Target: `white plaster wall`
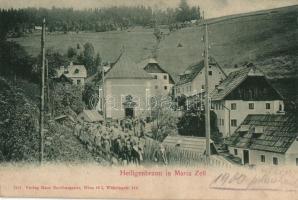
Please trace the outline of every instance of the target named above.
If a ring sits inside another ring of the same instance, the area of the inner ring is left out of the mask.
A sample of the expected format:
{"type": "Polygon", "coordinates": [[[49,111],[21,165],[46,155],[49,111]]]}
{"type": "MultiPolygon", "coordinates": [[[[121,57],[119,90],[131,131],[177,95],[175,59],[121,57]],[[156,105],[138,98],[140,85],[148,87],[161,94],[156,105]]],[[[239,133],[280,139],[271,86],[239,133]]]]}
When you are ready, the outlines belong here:
{"type": "Polygon", "coordinates": [[[152,82],[152,93],[158,96],[159,95],[166,95],[170,94],[171,90],[172,90],[173,84],[170,84],[169,75],[166,73],[149,73],[153,76],[151,77],[157,76],[157,79],[153,79],[152,82]],[[167,86],[167,89],[165,90],[164,86],[167,86]],[[164,79],[164,77],[165,76],[168,78],[164,79]],[[156,86],[159,88],[155,89],[155,87],[156,86]]]}
{"type": "Polygon", "coordinates": [[[295,140],[292,144],[287,151],[285,155],[286,157],[286,163],[287,165],[296,166],[296,158],[298,158],[298,142],[296,138],[295,140]]]}
{"type": "Polygon", "coordinates": [[[277,114],[279,111],[279,105],[281,104],[283,108],[284,106],[283,101],[279,100],[269,101],[253,101],[233,100],[227,100],[223,101],[217,101],[213,102],[214,111],[217,115],[217,118],[220,119],[220,118],[224,119],[224,126],[218,126],[220,132],[224,134],[222,135],[225,137],[229,136],[229,122],[231,131],[230,135],[232,135],[240,124],[241,124],[248,114],[277,114]],[[237,122],[237,126],[235,127],[231,125],[231,120],[236,118],[237,122]],[[226,108],[216,109],[216,104],[224,104],[226,108]],[[236,110],[231,110],[231,105],[232,103],[236,103],[236,110]],[[250,110],[249,107],[249,103],[254,103],[254,109],[250,110]],[[270,109],[266,109],[266,103],[270,103],[271,104],[270,109]],[[229,113],[228,109],[230,109],[230,120],[229,117],[229,113]]]}
{"type": "Polygon", "coordinates": [[[284,165],[285,163],[285,154],[271,152],[255,150],[251,150],[250,153],[250,164],[255,165],[269,165],[273,166],[273,157],[277,157],[278,159],[278,166],[280,165],[284,165]],[[261,162],[261,155],[265,155],[265,162],[261,162]]]}
{"type": "Polygon", "coordinates": [[[105,105],[106,109],[106,118],[120,119],[125,117],[125,113],[124,108],[122,103],[125,101],[125,97],[129,95],[133,97],[135,102],[137,102],[137,107],[134,108],[136,117],[145,112],[149,110],[150,108],[149,100],[152,94],[151,93],[152,90],[151,79],[107,79],[105,82],[105,91],[104,91],[106,103],[105,105]]]}

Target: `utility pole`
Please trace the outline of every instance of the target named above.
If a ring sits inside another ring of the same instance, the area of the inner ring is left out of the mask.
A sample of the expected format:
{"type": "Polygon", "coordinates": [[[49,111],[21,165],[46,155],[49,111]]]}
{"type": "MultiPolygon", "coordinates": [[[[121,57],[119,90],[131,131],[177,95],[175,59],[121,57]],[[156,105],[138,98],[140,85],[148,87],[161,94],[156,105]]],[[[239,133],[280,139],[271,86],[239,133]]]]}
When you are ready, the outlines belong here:
{"type": "Polygon", "coordinates": [[[45,107],[47,114],[51,113],[50,110],[50,104],[49,89],[49,74],[48,61],[49,60],[45,59],[45,84],[46,90],[45,90],[46,92],[45,107]]]}
{"type": "Polygon", "coordinates": [[[209,56],[208,47],[209,49],[208,40],[208,30],[207,23],[205,20],[205,35],[204,40],[205,44],[204,57],[205,77],[205,123],[206,141],[206,156],[209,157],[210,155],[210,114],[209,97],[209,93],[208,80],[209,72],[208,74],[209,62],[209,56]]]}
{"type": "Polygon", "coordinates": [[[40,151],[40,157],[39,159],[41,165],[43,161],[44,145],[44,106],[44,96],[45,90],[44,92],[45,86],[45,19],[43,19],[42,27],[41,44],[41,52],[42,56],[41,65],[41,93],[40,112],[40,151]]]}
{"type": "Polygon", "coordinates": [[[102,64],[102,108],[104,123],[105,126],[106,124],[106,118],[105,103],[105,95],[104,86],[105,74],[104,67],[102,64]]]}

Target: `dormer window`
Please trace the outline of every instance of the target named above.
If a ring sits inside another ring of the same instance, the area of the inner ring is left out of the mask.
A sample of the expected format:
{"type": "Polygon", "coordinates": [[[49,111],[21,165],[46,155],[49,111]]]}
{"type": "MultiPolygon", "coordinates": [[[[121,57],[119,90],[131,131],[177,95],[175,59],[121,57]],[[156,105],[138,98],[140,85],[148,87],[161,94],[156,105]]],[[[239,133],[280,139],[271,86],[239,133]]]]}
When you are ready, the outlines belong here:
{"type": "Polygon", "coordinates": [[[262,126],[255,126],[252,133],[253,133],[253,137],[256,138],[260,137],[264,132],[264,127],[262,126]]]}
{"type": "Polygon", "coordinates": [[[241,132],[248,132],[249,130],[249,125],[241,125],[238,131],[241,132]]]}

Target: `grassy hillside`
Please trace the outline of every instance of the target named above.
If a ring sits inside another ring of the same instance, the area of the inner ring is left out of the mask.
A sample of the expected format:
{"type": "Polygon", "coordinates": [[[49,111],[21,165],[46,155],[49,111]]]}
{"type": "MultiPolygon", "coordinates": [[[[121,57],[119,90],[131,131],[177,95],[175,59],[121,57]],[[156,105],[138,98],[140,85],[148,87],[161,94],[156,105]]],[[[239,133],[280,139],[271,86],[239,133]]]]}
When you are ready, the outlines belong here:
{"type": "MultiPolygon", "coordinates": [[[[224,17],[210,20],[209,30],[210,52],[223,67],[232,67],[236,64],[240,64],[246,61],[253,62],[260,65],[266,63],[265,71],[269,76],[282,75],[293,75],[293,71],[297,68],[298,45],[297,41],[298,35],[298,6],[283,8],[273,10],[241,15],[236,15],[228,17],[224,17]],[[284,65],[290,65],[292,61],[292,66],[279,69],[284,65]],[[277,57],[280,59],[275,59],[277,57]]],[[[201,40],[204,33],[204,27],[200,26],[196,27],[183,29],[177,32],[173,33],[161,43],[159,51],[159,56],[162,65],[174,74],[182,73],[186,66],[198,60],[202,59],[202,55],[204,46],[201,40]],[[184,47],[177,47],[179,42],[184,47]]]]}
{"type": "MultiPolygon", "coordinates": [[[[155,43],[155,40],[153,34],[152,29],[135,28],[128,30],[124,31],[102,32],[95,33],[93,32],[67,33],[69,34],[57,33],[51,33],[46,35],[46,48],[53,48],[65,54],[69,46],[76,47],[78,43],[82,46],[87,42],[91,42],[95,49],[95,51],[100,53],[104,61],[113,61],[120,55],[120,50],[123,46],[132,58],[137,59],[134,61],[138,61],[150,54],[152,48],[155,43]]],[[[26,48],[27,51],[32,55],[38,55],[40,52],[40,33],[35,33],[35,34],[20,38],[13,39],[26,48]]]]}
{"type": "MultiPolygon", "coordinates": [[[[295,75],[294,71],[297,67],[298,43],[297,44],[298,32],[298,6],[292,6],[278,9],[221,17],[208,20],[209,24],[209,39],[211,47],[210,52],[224,68],[231,68],[236,64],[240,64],[246,61],[255,63],[261,66],[270,77],[278,76],[278,78],[291,76],[295,75]]],[[[82,44],[90,41],[94,46],[96,51],[99,51],[105,61],[113,60],[118,56],[122,45],[136,62],[151,55],[151,51],[155,43],[152,29],[134,28],[127,31],[121,31],[98,33],[71,33],[67,34],[57,33],[47,35],[46,41],[47,48],[52,47],[65,53],[69,46],[76,46],[77,43],[82,44]]],[[[161,41],[158,51],[158,56],[162,66],[168,70],[175,78],[180,73],[190,64],[202,59],[203,45],[201,39],[204,33],[203,25],[179,30],[168,35],[161,41]],[[180,43],[183,47],[176,47],[180,43]]],[[[14,40],[24,46],[30,54],[37,55],[40,51],[40,35],[36,34],[14,40]]]]}
{"type": "MultiPolygon", "coordinates": [[[[0,162],[13,161],[37,161],[39,157],[39,117],[38,98],[37,96],[39,89],[37,85],[20,80],[15,84],[8,79],[0,77],[0,108],[2,112],[0,112],[0,162]]],[[[95,159],[93,156],[77,138],[73,134],[73,130],[54,121],[47,121],[45,124],[46,131],[44,137],[44,142],[45,146],[44,151],[44,160],[51,162],[56,162],[79,163],[83,162],[88,163],[96,163],[95,159]]]]}

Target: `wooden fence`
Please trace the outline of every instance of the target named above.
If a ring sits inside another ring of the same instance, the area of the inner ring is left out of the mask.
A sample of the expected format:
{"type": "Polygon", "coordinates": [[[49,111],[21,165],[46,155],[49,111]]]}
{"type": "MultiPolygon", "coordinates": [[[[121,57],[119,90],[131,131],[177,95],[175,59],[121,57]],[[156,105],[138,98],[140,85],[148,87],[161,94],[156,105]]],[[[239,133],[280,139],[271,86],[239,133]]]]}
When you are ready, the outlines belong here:
{"type": "MultiPolygon", "coordinates": [[[[222,167],[226,167],[228,168],[232,166],[232,164],[226,160],[222,159],[218,156],[211,156],[208,158],[204,155],[201,154],[197,152],[181,149],[177,148],[173,146],[165,146],[165,154],[169,165],[174,165],[190,167],[197,166],[207,166],[222,167]]],[[[160,143],[154,140],[148,139],[146,141],[144,152],[144,160],[148,162],[154,162],[154,152],[160,148],[160,143]]]]}

